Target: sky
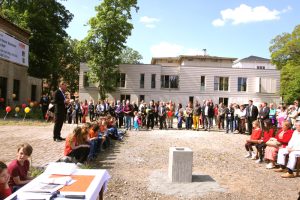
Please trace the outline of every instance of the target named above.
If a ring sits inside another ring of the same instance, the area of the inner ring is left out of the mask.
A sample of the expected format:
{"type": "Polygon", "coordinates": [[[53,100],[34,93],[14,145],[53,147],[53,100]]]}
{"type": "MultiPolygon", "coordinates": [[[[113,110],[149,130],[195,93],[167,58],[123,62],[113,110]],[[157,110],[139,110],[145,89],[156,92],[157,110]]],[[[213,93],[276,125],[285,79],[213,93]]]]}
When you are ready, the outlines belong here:
{"type": "MultiPolygon", "coordinates": [[[[298,0],[249,0],[247,1],[235,0],[148,0],[138,0],[139,9],[137,13],[133,11],[133,17],[132,21],[134,28],[131,35],[127,41],[127,45],[140,53],[143,57],[142,63],[150,64],[152,57],[169,57],[183,55],[203,55],[203,49],[206,49],[207,55],[223,57],[243,58],[253,55],[266,58],[270,58],[269,48],[271,40],[276,36],[285,32],[292,32],[295,26],[299,24],[300,14],[300,4],[298,0]]],[[[61,2],[70,12],[75,15],[66,32],[73,38],[81,40],[86,36],[89,29],[87,23],[90,18],[96,15],[95,6],[99,5],[102,1],[98,0],[70,0],[61,2]]]]}

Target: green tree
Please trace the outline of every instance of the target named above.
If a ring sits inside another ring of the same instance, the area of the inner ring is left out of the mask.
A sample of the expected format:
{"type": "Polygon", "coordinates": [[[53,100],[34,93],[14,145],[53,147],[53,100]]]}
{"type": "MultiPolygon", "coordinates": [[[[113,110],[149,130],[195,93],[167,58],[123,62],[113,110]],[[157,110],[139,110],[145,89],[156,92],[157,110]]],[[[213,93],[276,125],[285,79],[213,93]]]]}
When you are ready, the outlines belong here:
{"type": "Polygon", "coordinates": [[[137,51],[129,47],[127,47],[123,49],[121,54],[120,56],[122,65],[123,64],[140,64],[142,59],[143,59],[142,55],[137,51]]]}
{"type": "Polygon", "coordinates": [[[277,69],[281,70],[281,88],[280,92],[283,97],[283,100],[287,103],[291,103],[296,99],[300,99],[300,24],[294,28],[293,33],[284,33],[275,37],[271,42],[270,50],[271,56],[271,60],[272,64],[276,65],[277,69]]]}
{"type": "Polygon", "coordinates": [[[65,38],[68,36],[65,30],[74,16],[60,3],[55,0],[42,0],[44,1],[30,0],[23,1],[17,0],[4,0],[1,6],[0,13],[14,23],[21,27],[30,31],[31,35],[29,42],[30,47],[29,50],[29,70],[28,68],[29,75],[40,78],[47,79],[50,85],[50,89],[54,89],[57,87],[60,77],[61,65],[60,67],[62,53],[65,46],[65,38]]]}
{"type": "Polygon", "coordinates": [[[87,57],[90,70],[89,75],[89,79],[93,82],[98,84],[98,88],[101,99],[105,99],[107,93],[115,90],[116,84],[116,80],[119,71],[117,67],[122,61],[120,56],[125,46],[126,40],[131,34],[133,26],[129,21],[131,18],[131,10],[133,9],[138,10],[137,4],[137,0],[104,0],[100,5],[95,8],[97,12],[96,16],[91,18],[89,21],[90,29],[87,36],[84,41],[88,56],[87,57]]]}

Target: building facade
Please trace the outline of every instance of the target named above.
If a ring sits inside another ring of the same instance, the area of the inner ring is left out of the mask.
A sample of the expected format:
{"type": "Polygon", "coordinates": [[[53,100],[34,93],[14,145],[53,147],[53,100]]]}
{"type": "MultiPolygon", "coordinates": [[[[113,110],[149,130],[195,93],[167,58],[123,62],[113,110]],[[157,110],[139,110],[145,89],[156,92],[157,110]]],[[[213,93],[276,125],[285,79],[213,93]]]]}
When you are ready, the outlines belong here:
{"type": "Polygon", "coordinates": [[[43,80],[28,76],[28,67],[29,41],[30,33],[22,29],[0,16],[0,97],[3,102],[0,103],[11,105],[15,104],[19,104],[28,100],[29,99],[33,101],[38,101],[40,97],[42,90],[42,81],[43,80]]]}
{"type": "MultiPolygon", "coordinates": [[[[153,58],[150,64],[145,64],[129,65],[123,64],[119,66],[120,72],[120,78],[117,91],[108,95],[108,99],[114,100],[123,99],[129,99],[136,102],[143,100],[147,102],[151,100],[160,101],[167,101],[171,100],[177,103],[181,102],[185,105],[189,102],[202,101],[207,99],[211,99],[216,103],[224,102],[226,104],[233,103],[246,104],[250,98],[257,104],[263,101],[269,102],[280,103],[281,99],[279,95],[280,81],[280,73],[274,66],[270,64],[270,60],[254,56],[238,60],[234,58],[229,58],[210,56],[184,56],[164,58],[153,58]]],[[[87,64],[82,63],[80,67],[80,79],[79,92],[80,100],[98,99],[98,94],[97,89],[94,84],[89,84],[86,75],[88,68],[87,64]]]]}

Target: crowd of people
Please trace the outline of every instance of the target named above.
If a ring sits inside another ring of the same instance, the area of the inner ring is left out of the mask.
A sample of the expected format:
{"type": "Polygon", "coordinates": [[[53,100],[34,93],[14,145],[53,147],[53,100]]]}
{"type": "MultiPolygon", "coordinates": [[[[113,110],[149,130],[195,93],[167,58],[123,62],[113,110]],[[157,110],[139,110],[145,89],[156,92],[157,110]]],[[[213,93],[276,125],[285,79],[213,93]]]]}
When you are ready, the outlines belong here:
{"type": "Polygon", "coordinates": [[[246,140],[245,147],[247,153],[246,158],[250,158],[257,163],[267,162],[266,168],[271,169],[275,168],[276,162],[279,167],[273,171],[277,172],[286,172],[280,176],[283,178],[291,178],[295,177],[293,172],[295,168],[297,162],[297,158],[300,157],[300,121],[295,121],[295,130],[293,130],[291,122],[285,120],[281,123],[282,127],[276,131],[274,126],[272,126],[272,121],[269,119],[263,121],[263,126],[261,126],[258,120],[253,121],[253,129],[250,138],[246,140]],[[257,151],[255,152],[253,148],[255,146],[257,151]]]}
{"type": "Polygon", "coordinates": [[[228,105],[221,104],[214,104],[212,100],[204,100],[201,105],[197,100],[194,104],[191,102],[184,106],[180,102],[176,105],[173,101],[165,102],[156,102],[153,100],[148,103],[142,101],[138,104],[135,102],[130,103],[129,100],[116,101],[100,100],[97,103],[92,100],[81,102],[78,99],[70,101],[67,106],[66,117],[66,122],[75,124],[97,121],[100,117],[107,116],[115,118],[117,128],[125,127],[127,130],[133,127],[136,131],[143,127],[148,130],[157,127],[160,129],[167,129],[174,128],[192,130],[198,130],[203,129],[208,132],[214,127],[220,130],[224,130],[228,133],[247,133],[251,134],[252,130],[252,121],[259,120],[260,126],[264,126],[263,121],[267,119],[271,120],[272,125],[281,130],[283,121],[287,120],[294,126],[295,122],[300,119],[298,101],[294,101],[294,105],[276,105],[272,103],[269,104],[264,102],[255,107],[252,100],[249,100],[248,104],[240,104],[232,103],[228,105]]]}

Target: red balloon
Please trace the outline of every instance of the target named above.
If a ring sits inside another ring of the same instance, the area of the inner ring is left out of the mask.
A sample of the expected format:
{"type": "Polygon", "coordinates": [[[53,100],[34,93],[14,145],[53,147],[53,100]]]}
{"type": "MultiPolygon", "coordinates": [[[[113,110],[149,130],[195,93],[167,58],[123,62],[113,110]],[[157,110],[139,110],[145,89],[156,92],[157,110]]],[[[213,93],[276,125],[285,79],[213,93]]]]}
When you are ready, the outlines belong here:
{"type": "Polygon", "coordinates": [[[22,108],[24,109],[28,106],[26,104],[22,104],[22,108]]]}
{"type": "Polygon", "coordinates": [[[8,114],[11,110],[11,107],[9,106],[6,107],[6,111],[8,114]]]}
{"type": "Polygon", "coordinates": [[[0,102],[4,102],[4,98],[0,98],[0,102]]]}

